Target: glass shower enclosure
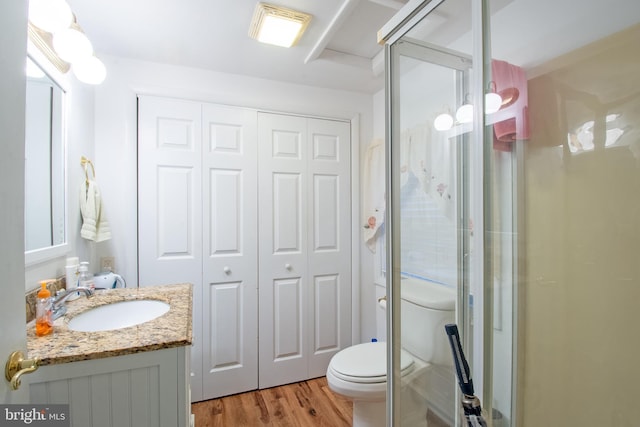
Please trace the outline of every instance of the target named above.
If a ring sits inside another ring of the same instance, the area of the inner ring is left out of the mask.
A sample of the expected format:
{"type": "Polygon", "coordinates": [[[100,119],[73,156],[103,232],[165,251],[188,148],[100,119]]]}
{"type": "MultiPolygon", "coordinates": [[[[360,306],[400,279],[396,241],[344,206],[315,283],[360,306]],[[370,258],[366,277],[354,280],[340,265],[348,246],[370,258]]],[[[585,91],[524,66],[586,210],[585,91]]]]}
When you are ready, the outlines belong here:
{"type": "Polygon", "coordinates": [[[459,397],[452,356],[444,330],[445,323],[456,323],[461,333],[463,347],[470,363],[477,396],[487,399],[485,410],[499,418],[509,418],[511,412],[512,352],[511,309],[494,311],[494,301],[501,301],[516,271],[512,251],[513,219],[512,187],[505,188],[504,183],[516,183],[515,152],[496,149],[483,141],[493,139],[493,123],[504,120],[502,98],[498,98],[496,82],[491,80],[491,64],[483,44],[485,3],[469,0],[424,1],[408,13],[393,20],[381,31],[386,42],[387,74],[387,197],[386,260],[389,376],[388,426],[445,426],[459,423],[459,397]],[[492,367],[484,362],[500,359],[501,388],[492,390],[492,367]],[[413,373],[405,375],[400,362],[405,351],[416,361],[413,373]],[[429,313],[425,321],[413,314],[416,304],[429,313]],[[500,348],[509,349],[494,355],[492,341],[501,339],[500,348]],[[447,308],[440,304],[443,295],[449,295],[452,304],[447,308]],[[415,298],[415,288],[427,296],[422,303],[415,298]],[[416,340],[433,351],[422,351],[416,340]]]}
{"type": "Polygon", "coordinates": [[[386,258],[388,369],[387,426],[461,426],[460,395],[451,360],[440,357],[416,346],[416,336],[427,348],[438,348],[444,336],[443,321],[457,322],[474,383],[490,427],[569,426],[629,426],[638,424],[634,401],[640,373],[637,364],[640,340],[635,330],[640,289],[640,226],[640,55],[640,2],[624,0],[574,2],[570,0],[412,0],[377,34],[386,51],[387,167],[386,258]],[[435,295],[453,295],[453,309],[434,303],[435,295]],[[408,353],[416,363],[410,374],[402,362],[408,353]],[[416,298],[415,289],[423,289],[423,297],[416,298]],[[418,313],[432,313],[424,319],[418,313]]]}

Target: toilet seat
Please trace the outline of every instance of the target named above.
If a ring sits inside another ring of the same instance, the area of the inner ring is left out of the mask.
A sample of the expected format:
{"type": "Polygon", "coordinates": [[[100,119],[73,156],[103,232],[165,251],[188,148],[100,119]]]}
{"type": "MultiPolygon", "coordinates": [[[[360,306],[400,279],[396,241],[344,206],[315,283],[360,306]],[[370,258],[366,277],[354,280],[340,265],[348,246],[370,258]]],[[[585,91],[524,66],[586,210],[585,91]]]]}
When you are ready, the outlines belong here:
{"type": "MultiPolygon", "coordinates": [[[[335,377],[348,382],[365,384],[384,383],[387,381],[386,350],[386,343],[382,342],[372,342],[352,346],[338,352],[332,359],[329,365],[329,369],[335,377]]],[[[414,367],[414,361],[412,357],[408,352],[401,350],[400,366],[401,370],[401,376],[406,375],[412,371],[414,367]]]]}

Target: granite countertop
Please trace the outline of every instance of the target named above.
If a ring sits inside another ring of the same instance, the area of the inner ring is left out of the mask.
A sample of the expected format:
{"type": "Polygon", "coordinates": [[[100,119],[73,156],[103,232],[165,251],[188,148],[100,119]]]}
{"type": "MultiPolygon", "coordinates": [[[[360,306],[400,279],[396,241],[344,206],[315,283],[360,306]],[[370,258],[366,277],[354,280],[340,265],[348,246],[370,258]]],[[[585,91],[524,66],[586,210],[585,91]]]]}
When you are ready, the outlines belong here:
{"type": "Polygon", "coordinates": [[[188,283],[97,291],[92,298],[81,297],[73,301],[67,301],[67,313],[54,321],[54,332],[50,335],[39,337],[35,335],[35,321],[27,322],[27,346],[29,358],[40,357],[40,365],[49,365],[116,356],[190,345],[192,341],[192,285],[188,283]],[[80,332],[69,329],[68,324],[70,318],[91,308],[110,303],[138,299],[152,299],[167,302],[170,306],[170,310],[156,319],[134,326],[109,331],[89,332],[80,332]]]}

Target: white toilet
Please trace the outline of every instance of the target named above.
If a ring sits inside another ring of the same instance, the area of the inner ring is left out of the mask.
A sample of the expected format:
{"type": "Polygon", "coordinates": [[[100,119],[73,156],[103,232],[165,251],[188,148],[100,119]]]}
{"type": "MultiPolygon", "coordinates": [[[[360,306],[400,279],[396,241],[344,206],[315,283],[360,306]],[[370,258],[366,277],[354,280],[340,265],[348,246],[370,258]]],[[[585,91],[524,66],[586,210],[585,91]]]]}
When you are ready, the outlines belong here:
{"type": "MultiPolygon", "coordinates": [[[[455,322],[455,290],[438,284],[411,278],[402,279],[401,299],[401,374],[403,378],[402,415],[416,419],[422,426],[426,426],[426,401],[431,400],[429,394],[436,400],[448,400],[453,398],[454,382],[451,354],[443,325],[455,322]],[[437,383],[429,384],[433,370],[436,374],[437,383]],[[442,375],[443,368],[446,375],[442,375]]],[[[370,342],[349,347],[334,355],[329,364],[327,371],[327,381],[331,390],[353,401],[353,427],[384,427],[386,423],[386,342],[370,342]]]]}

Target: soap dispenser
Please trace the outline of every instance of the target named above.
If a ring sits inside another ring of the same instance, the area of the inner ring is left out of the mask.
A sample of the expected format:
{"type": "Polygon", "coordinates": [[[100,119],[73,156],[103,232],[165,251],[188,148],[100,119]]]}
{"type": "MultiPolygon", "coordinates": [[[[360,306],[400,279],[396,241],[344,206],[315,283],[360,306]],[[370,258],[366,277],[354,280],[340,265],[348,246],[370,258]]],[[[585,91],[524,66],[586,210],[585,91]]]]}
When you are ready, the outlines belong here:
{"type": "Polygon", "coordinates": [[[47,281],[41,281],[41,289],[37,292],[36,315],[36,336],[44,336],[49,334],[53,331],[52,312],[52,305],[51,294],[47,287],[47,281]]]}

